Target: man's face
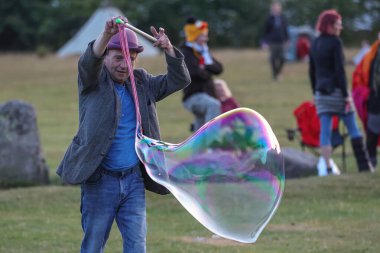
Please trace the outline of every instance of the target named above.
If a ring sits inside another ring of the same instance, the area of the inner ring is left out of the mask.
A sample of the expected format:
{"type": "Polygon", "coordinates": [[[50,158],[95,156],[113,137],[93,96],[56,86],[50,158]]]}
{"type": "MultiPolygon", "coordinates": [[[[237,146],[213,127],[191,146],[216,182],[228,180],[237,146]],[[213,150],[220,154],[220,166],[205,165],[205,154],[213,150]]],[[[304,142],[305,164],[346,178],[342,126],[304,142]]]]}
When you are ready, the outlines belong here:
{"type": "MultiPolygon", "coordinates": [[[[111,74],[111,78],[116,82],[121,84],[125,82],[128,79],[129,75],[128,68],[126,63],[124,59],[124,56],[121,50],[109,50],[105,58],[104,62],[106,67],[110,73],[111,74]]],[[[130,51],[130,55],[132,66],[133,68],[136,59],[137,57],[137,53],[132,51],[130,51]]]]}
{"type": "Polygon", "coordinates": [[[277,15],[281,14],[282,10],[282,8],[281,4],[277,3],[273,3],[271,7],[271,10],[272,14],[277,15]]]}

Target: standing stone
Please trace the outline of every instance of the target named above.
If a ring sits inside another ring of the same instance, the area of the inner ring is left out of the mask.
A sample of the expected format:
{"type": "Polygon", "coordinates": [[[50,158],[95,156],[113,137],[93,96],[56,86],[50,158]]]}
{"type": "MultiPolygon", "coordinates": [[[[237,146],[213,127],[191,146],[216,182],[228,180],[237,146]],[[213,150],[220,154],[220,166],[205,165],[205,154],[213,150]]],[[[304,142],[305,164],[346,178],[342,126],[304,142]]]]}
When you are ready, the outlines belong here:
{"type": "Polygon", "coordinates": [[[292,178],[298,178],[318,175],[317,165],[318,161],[317,157],[309,153],[303,152],[303,151],[288,147],[286,147],[281,149],[284,158],[285,174],[285,178],[289,179],[292,178]]]}
{"type": "Polygon", "coordinates": [[[49,169],[45,163],[39,138],[35,110],[31,105],[19,100],[12,100],[4,104],[0,104],[0,187],[45,184],[49,183],[49,169]]]}

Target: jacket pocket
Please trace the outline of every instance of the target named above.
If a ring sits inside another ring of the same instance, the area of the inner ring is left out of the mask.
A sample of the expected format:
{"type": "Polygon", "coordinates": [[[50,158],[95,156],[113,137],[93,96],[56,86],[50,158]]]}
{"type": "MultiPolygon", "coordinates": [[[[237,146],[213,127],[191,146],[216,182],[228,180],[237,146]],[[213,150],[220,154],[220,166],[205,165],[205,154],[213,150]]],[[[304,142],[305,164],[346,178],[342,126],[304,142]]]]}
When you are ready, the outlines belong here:
{"type": "Polygon", "coordinates": [[[103,174],[100,169],[98,169],[84,182],[89,185],[94,185],[99,184],[103,176],[103,174]]]}

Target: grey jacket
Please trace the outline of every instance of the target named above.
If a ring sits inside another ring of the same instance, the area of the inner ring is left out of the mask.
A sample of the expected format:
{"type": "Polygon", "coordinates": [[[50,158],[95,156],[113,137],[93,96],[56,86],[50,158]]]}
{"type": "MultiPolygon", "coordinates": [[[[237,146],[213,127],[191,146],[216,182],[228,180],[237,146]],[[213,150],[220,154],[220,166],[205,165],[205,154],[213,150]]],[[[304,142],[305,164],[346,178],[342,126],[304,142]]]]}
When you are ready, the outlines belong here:
{"type": "MultiPolygon", "coordinates": [[[[84,54],[80,57],[78,65],[79,125],[78,132],[74,137],[57,169],[57,174],[62,178],[64,182],[71,184],[78,184],[83,182],[89,178],[96,170],[110,147],[116,132],[120,111],[120,102],[115,90],[113,82],[109,73],[103,63],[104,57],[98,58],[93,54],[92,46],[94,42],[91,42],[84,54]]],[[[175,48],[176,58],[170,56],[166,54],[167,68],[167,74],[155,76],[149,74],[143,69],[135,69],[134,74],[144,135],[156,139],[160,139],[159,127],[156,110],[156,102],[161,100],[174,92],[184,88],[191,82],[190,77],[184,61],[183,55],[175,48]]],[[[144,169],[142,169],[146,189],[160,194],[164,194],[168,193],[167,189],[151,180],[144,169]]],[[[127,84],[128,90],[133,94],[130,82],[128,80],[127,84]]]]}

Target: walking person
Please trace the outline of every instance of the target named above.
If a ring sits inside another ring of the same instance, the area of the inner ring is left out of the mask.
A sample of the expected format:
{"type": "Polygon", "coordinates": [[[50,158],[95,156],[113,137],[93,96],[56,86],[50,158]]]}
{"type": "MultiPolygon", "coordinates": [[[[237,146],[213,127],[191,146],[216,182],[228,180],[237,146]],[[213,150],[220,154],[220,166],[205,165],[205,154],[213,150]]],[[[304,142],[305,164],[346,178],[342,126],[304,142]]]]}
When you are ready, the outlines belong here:
{"type": "Polygon", "coordinates": [[[331,164],[329,163],[332,152],[331,140],[332,128],[332,117],[337,114],[343,121],[348,131],[359,171],[361,172],[374,170],[369,160],[368,154],[364,144],[362,135],[356,121],[353,106],[352,99],[347,89],[347,83],[344,65],[344,55],[342,42],[339,37],[342,30],[342,19],[340,14],[335,10],[327,10],[322,12],[319,16],[316,29],[321,33],[312,44],[310,55],[309,74],[318,115],[321,123],[320,140],[320,146],[321,154],[325,161],[328,171],[331,172],[331,164]]]}
{"type": "Polygon", "coordinates": [[[270,54],[270,61],[272,73],[272,77],[275,82],[281,79],[281,75],[285,62],[285,49],[287,46],[289,38],[288,31],[288,25],[287,21],[285,17],[282,13],[282,6],[280,2],[273,2],[271,6],[271,10],[270,14],[267,18],[264,29],[264,36],[263,41],[269,46],[270,54]]]}
{"type": "Polygon", "coordinates": [[[183,97],[182,101],[185,108],[195,116],[195,120],[192,124],[192,131],[198,130],[201,126],[221,113],[220,103],[216,97],[213,80],[213,76],[221,74],[223,70],[223,67],[221,63],[213,57],[208,47],[208,23],[194,18],[189,18],[185,24],[184,29],[186,40],[180,48],[185,57],[185,61],[191,77],[191,84],[183,90],[183,97]]]}
{"type": "MultiPolygon", "coordinates": [[[[89,43],[86,50],[79,60],[78,67],[79,129],[58,167],[57,172],[65,182],[73,184],[81,184],[81,202],[82,226],[84,233],[81,248],[81,253],[103,253],[114,219],[117,224],[123,240],[123,253],[146,253],[146,209],[144,185],[148,190],[161,194],[167,194],[169,190],[154,182],[148,177],[144,167],[139,160],[135,150],[136,113],[132,93],[131,81],[127,65],[122,52],[118,26],[115,21],[116,17],[106,21],[104,29],[97,39],[89,43]]],[[[168,72],[164,75],[153,76],[143,69],[133,69],[135,78],[144,135],[156,139],[160,137],[155,103],[189,84],[190,78],[184,62],[184,57],[172,44],[162,28],[157,32],[153,26],[151,30],[157,42],[153,45],[164,49],[168,72]]],[[[138,42],[136,33],[124,27],[127,36],[132,66],[136,64],[137,57],[144,49],[138,42]]],[[[126,18],[119,17],[126,22],[126,18]]]]}

